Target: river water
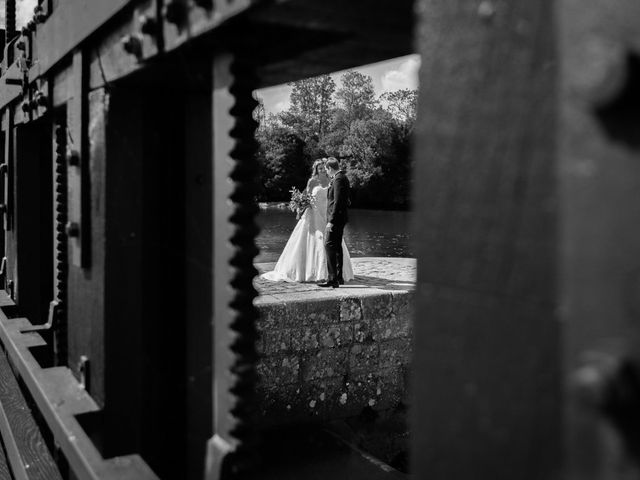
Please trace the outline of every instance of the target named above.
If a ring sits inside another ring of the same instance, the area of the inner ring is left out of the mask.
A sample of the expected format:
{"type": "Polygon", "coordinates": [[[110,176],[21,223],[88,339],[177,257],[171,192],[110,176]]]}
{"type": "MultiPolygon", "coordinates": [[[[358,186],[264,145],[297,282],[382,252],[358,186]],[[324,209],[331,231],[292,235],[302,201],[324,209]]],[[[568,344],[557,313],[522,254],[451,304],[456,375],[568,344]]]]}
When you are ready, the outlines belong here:
{"type": "MultiPolygon", "coordinates": [[[[414,257],[410,239],[410,212],[355,209],[349,209],[349,222],[345,229],[345,241],[352,257],[414,257]]],[[[255,262],[273,262],[277,261],[296,223],[295,214],[281,204],[263,204],[257,219],[262,231],[257,238],[256,243],[260,250],[255,262]]]]}

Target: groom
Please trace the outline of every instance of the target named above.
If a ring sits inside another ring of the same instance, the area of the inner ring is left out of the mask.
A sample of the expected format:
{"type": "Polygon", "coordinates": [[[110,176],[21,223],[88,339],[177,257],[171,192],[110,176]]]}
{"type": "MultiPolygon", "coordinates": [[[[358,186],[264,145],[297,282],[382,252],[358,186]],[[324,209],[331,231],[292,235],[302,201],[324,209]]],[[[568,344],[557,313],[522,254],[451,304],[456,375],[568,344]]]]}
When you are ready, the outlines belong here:
{"type": "Polygon", "coordinates": [[[347,212],[347,208],[349,203],[350,185],[347,177],[344,171],[340,170],[338,160],[333,157],[329,157],[325,164],[325,168],[329,177],[332,179],[327,193],[327,224],[324,238],[327,262],[328,274],[328,282],[319,284],[320,287],[330,287],[337,288],[340,284],[344,284],[343,274],[342,270],[343,266],[343,254],[342,243],[343,231],[348,219],[347,212]]]}

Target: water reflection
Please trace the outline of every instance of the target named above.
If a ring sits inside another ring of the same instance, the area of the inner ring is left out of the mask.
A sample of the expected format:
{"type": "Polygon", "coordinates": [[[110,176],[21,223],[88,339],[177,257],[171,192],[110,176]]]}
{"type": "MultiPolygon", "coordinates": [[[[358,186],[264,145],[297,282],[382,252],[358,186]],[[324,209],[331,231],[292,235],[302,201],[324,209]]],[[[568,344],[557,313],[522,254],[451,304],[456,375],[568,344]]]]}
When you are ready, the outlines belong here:
{"type": "MultiPolygon", "coordinates": [[[[410,242],[409,230],[410,226],[410,212],[351,209],[349,213],[349,222],[345,229],[345,240],[352,257],[414,257],[410,242]]],[[[263,206],[257,219],[262,231],[256,240],[256,244],[261,250],[255,262],[276,262],[296,223],[295,215],[285,207],[280,204],[263,206]]]]}

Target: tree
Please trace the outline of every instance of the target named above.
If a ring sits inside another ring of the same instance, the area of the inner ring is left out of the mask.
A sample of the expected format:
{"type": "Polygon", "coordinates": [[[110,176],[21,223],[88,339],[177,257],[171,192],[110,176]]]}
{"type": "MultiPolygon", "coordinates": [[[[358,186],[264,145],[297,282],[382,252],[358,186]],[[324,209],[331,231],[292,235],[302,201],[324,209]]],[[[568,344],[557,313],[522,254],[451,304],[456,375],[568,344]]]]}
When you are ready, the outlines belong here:
{"type": "Polygon", "coordinates": [[[263,99],[256,94],[255,93],[254,97],[258,103],[258,104],[254,110],[253,115],[254,118],[260,125],[264,123],[266,119],[266,112],[263,99]]]}
{"type": "Polygon", "coordinates": [[[281,114],[281,119],[284,124],[290,126],[303,134],[303,138],[319,140],[324,134],[328,126],[332,108],[335,104],[333,97],[336,86],[334,81],[329,75],[300,80],[289,84],[293,87],[290,96],[291,107],[281,114]]]}
{"type": "Polygon", "coordinates": [[[293,130],[276,122],[269,122],[256,131],[256,138],[259,144],[257,155],[260,166],[261,190],[258,197],[262,200],[268,200],[281,201],[289,199],[289,191],[292,186],[304,187],[308,174],[308,167],[303,156],[304,142],[293,130]]]}
{"type": "Polygon", "coordinates": [[[344,111],[344,121],[349,124],[358,119],[367,118],[376,107],[377,103],[372,78],[357,71],[349,71],[341,76],[341,88],[337,90],[336,95],[340,106],[344,111]]]}
{"type": "Polygon", "coordinates": [[[388,112],[389,111],[402,128],[405,135],[409,134],[413,127],[415,121],[417,109],[418,91],[416,90],[403,89],[391,92],[386,92],[380,96],[380,101],[388,112]]]}

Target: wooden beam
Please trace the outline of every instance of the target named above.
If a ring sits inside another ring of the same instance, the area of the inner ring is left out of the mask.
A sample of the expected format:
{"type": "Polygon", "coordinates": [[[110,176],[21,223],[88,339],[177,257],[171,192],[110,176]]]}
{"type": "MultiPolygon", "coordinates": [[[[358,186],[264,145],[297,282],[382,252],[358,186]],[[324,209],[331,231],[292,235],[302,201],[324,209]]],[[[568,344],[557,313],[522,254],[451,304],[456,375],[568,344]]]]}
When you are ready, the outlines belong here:
{"type": "Polygon", "coordinates": [[[46,344],[38,334],[21,332],[34,326],[25,318],[10,319],[0,310],[0,340],[12,362],[52,433],[57,444],[63,452],[74,474],[79,478],[94,480],[154,480],[158,478],[138,455],[133,455],[104,459],[76,418],[80,414],[97,411],[98,407],[86,391],[79,384],[69,369],[65,367],[41,368],[29,349],[46,344]]]}

